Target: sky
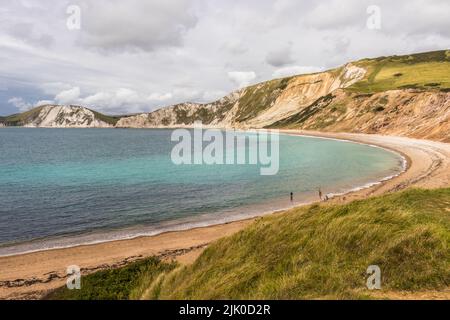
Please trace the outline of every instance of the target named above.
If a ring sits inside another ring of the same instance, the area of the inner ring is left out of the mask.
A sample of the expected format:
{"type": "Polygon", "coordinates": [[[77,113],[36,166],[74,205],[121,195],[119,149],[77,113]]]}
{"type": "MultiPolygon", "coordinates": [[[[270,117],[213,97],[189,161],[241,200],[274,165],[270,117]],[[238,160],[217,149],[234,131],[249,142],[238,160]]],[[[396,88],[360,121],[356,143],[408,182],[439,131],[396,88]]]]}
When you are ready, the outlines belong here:
{"type": "Polygon", "coordinates": [[[450,0],[319,0],[315,1],[291,0],[103,0],[0,0],[0,116],[17,113],[45,103],[83,105],[108,114],[148,112],[164,106],[182,102],[211,102],[237,89],[259,82],[285,76],[326,70],[361,58],[446,49],[450,49],[450,0]]]}

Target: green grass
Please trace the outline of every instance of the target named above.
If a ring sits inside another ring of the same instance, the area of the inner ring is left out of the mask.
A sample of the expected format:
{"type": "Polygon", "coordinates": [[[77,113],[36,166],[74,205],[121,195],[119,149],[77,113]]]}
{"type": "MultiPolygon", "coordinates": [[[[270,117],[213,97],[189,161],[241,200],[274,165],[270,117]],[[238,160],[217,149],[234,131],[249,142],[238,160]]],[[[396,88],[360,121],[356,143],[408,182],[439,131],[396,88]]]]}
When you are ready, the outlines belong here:
{"type": "Polygon", "coordinates": [[[361,299],[370,298],[370,291],[365,288],[368,265],[379,265],[382,273],[382,290],[395,291],[440,290],[450,287],[450,189],[423,190],[413,189],[407,191],[353,202],[345,205],[317,204],[258,219],[255,223],[235,235],[221,239],[210,245],[191,266],[179,266],[175,263],[164,263],[154,258],[145,259],[121,268],[101,271],[82,277],[81,290],[69,290],[64,287],[56,290],[45,298],[50,299],[299,299],[361,299]]]}
{"type": "Polygon", "coordinates": [[[4,117],[2,121],[5,125],[10,126],[20,126],[27,122],[31,121],[37,117],[42,109],[42,107],[37,107],[22,113],[15,114],[8,116],[4,117]]]}
{"type": "Polygon", "coordinates": [[[365,59],[354,63],[364,68],[368,71],[364,79],[356,83],[347,90],[361,92],[378,92],[395,89],[413,88],[417,89],[426,90],[431,88],[444,90],[450,88],[450,57],[449,50],[437,51],[410,55],[400,56],[383,57],[375,59],[365,59]]]}
{"type": "Polygon", "coordinates": [[[99,271],[81,278],[81,290],[69,290],[64,286],[50,293],[45,299],[56,300],[112,300],[137,299],[141,296],[148,285],[162,273],[170,271],[175,268],[176,263],[164,263],[155,258],[149,258],[133,263],[121,268],[99,271]]]}
{"type": "Polygon", "coordinates": [[[230,237],[221,239],[206,249],[193,265],[179,268],[158,278],[149,288],[146,298],[157,299],[297,299],[320,298],[369,298],[369,291],[365,289],[366,270],[369,265],[379,265],[382,272],[382,288],[386,290],[437,290],[447,288],[450,284],[450,189],[434,190],[414,190],[358,201],[345,205],[315,205],[260,219],[248,228],[230,237]]]}
{"type": "Polygon", "coordinates": [[[97,112],[93,110],[89,109],[91,111],[92,111],[97,119],[105,122],[111,125],[115,125],[120,119],[123,116],[110,116],[97,112]]]}

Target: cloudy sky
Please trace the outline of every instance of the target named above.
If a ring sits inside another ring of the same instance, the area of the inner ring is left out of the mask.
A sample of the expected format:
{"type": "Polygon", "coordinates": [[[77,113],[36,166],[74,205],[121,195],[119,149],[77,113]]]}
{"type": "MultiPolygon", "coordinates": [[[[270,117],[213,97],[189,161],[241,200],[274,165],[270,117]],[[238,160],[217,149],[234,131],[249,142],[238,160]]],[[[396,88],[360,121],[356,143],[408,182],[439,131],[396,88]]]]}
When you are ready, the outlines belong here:
{"type": "Polygon", "coordinates": [[[46,102],[86,105],[109,114],[131,113],[154,110],[159,107],[185,101],[209,102],[243,86],[281,76],[318,71],[334,67],[355,59],[450,48],[450,0],[408,0],[403,1],[381,0],[322,0],[318,1],[286,0],[93,0],[56,1],[52,0],[0,0],[0,115],[12,114],[46,102]]]}

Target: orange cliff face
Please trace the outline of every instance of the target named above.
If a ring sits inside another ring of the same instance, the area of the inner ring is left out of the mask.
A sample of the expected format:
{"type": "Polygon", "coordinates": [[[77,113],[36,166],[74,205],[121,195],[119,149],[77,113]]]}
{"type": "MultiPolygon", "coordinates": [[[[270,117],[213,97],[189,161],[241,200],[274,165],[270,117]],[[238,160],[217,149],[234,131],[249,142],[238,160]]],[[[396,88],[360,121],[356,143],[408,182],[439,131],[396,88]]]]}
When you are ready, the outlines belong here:
{"type": "Polygon", "coordinates": [[[413,89],[393,90],[371,94],[359,94],[340,89],[333,92],[325,105],[318,105],[315,110],[309,110],[309,116],[301,118],[301,111],[295,115],[277,124],[278,127],[285,127],[312,130],[334,132],[372,133],[404,136],[441,141],[450,142],[450,93],[438,91],[418,91],[413,89]]]}

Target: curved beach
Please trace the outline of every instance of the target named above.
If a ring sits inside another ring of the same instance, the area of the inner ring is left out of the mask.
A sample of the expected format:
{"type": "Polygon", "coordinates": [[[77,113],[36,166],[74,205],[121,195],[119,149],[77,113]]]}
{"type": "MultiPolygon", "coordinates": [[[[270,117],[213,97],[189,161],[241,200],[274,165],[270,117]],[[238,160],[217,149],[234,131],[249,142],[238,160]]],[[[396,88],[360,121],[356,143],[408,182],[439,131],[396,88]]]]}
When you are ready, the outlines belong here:
{"type": "MultiPolygon", "coordinates": [[[[50,250],[5,257],[0,257],[0,298],[34,298],[42,296],[47,290],[57,287],[63,284],[65,280],[65,270],[68,265],[78,264],[85,273],[109,267],[119,266],[131,261],[152,255],[156,255],[165,258],[175,258],[182,263],[188,263],[194,260],[209,243],[221,237],[229,235],[242,229],[255,219],[254,218],[245,220],[181,231],[168,232],[153,236],[107,242],[97,244],[50,250]]],[[[407,170],[398,176],[365,189],[343,195],[337,196],[330,201],[338,203],[401,190],[411,186],[430,188],[445,187],[450,185],[450,144],[399,137],[359,134],[310,132],[291,130],[281,130],[282,133],[322,137],[345,140],[378,146],[392,150],[401,154],[407,159],[408,165],[407,170]]]]}

